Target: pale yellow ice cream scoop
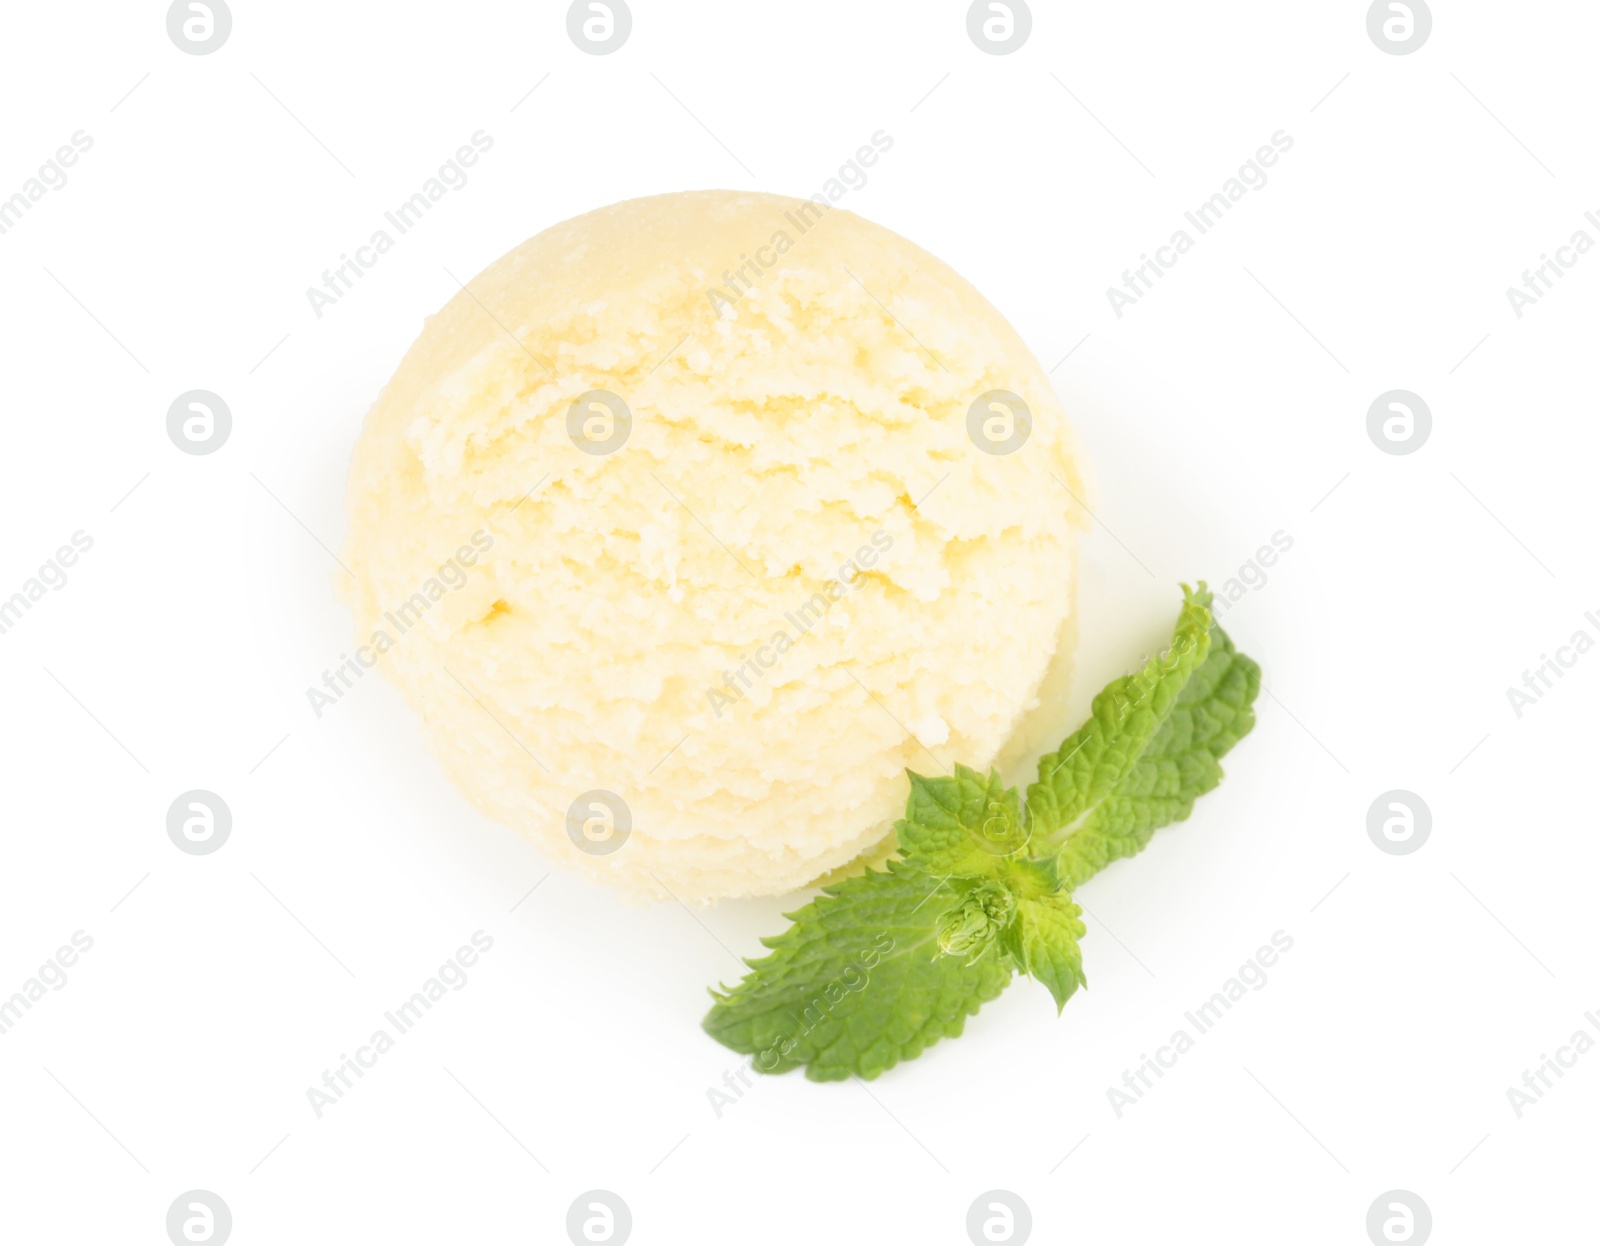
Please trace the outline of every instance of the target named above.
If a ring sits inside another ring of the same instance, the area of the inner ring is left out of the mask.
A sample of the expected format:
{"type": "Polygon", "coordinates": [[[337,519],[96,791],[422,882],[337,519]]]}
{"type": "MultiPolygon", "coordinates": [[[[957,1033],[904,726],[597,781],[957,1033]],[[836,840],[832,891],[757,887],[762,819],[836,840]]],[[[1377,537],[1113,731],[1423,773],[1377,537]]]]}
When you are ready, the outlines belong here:
{"type": "Polygon", "coordinates": [[[1071,617],[1077,481],[1066,418],[1043,370],[1002,316],[950,268],[902,238],[845,210],[772,195],[705,191],[626,201],[549,228],[496,261],[429,320],[367,418],[350,470],[347,550],[359,646],[420,714],[433,751],[474,806],[532,839],[551,859],[638,893],[697,899],[789,892],[860,856],[888,835],[905,799],[905,769],[937,774],[958,762],[986,769],[1034,703],[1071,617]]]}

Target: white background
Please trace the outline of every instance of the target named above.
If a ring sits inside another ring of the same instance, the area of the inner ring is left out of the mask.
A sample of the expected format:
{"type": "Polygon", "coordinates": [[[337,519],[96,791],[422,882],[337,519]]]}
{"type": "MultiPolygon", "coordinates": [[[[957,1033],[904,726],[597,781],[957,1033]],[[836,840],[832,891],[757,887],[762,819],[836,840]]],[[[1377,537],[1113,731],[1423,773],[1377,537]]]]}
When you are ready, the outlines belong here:
{"type": "Polygon", "coordinates": [[[628,1201],[637,1243],[965,1241],[968,1204],[994,1187],[1028,1202],[1037,1242],[1366,1242],[1366,1209],[1386,1189],[1420,1194],[1442,1242],[1590,1240],[1600,1053],[1586,1056],[1518,1119],[1505,1093],[1597,1010],[1594,654],[1518,718],[1505,692],[1597,612],[1593,368],[1600,255],[1590,254],[1519,320],[1504,293],[1600,209],[1594,5],[1436,3],[1432,38],[1414,55],[1387,56],[1367,37],[1364,3],[1037,4],[1032,39],[1009,57],[974,48],[961,3],[635,3],[632,39],[604,58],[574,48],[559,3],[237,3],[228,44],[207,57],[176,50],[159,3],[7,6],[0,43],[0,195],[9,195],[79,129],[94,147],[0,242],[5,438],[0,463],[0,595],[8,596],[80,528],[94,547],[0,642],[8,830],[0,854],[0,994],[10,994],[80,928],[95,946],[0,1042],[0,1186],[8,1240],[160,1243],[172,1199],[200,1187],[227,1200],[237,1242],[562,1242],[568,1204],[598,1186],[628,1201]],[[417,724],[385,683],[370,679],[318,721],[304,693],[348,649],[349,621],[332,599],[347,457],[365,410],[428,314],[495,257],[554,222],[626,197],[709,186],[810,194],[879,128],[895,143],[847,205],[920,243],[976,283],[1052,368],[1087,449],[1092,487],[1076,709],[1167,632],[1180,579],[1226,580],[1280,529],[1294,547],[1224,621],[1266,672],[1258,725],[1192,819],[1085,887],[1089,989],[1058,1020],[1044,990],[1021,981],[950,1041],[869,1086],[768,1079],[717,1117],[706,1094],[738,1060],[699,1031],[706,995],[797,900],[632,908],[584,881],[548,870],[537,851],[469,811],[426,755],[417,724]],[[472,975],[320,1120],[304,1094],[477,929],[496,941],[472,975]],[[448,198],[319,320],[304,293],[478,129],[495,145],[448,198]],[[1278,929],[1295,941],[1269,978],[1119,1120],[1105,1094],[1278,929]],[[1104,293],[1280,129],[1293,150],[1120,320],[1104,293]],[[1365,433],[1368,404],[1394,387],[1422,394],[1435,418],[1428,444],[1405,458],[1380,453],[1365,433]],[[1367,806],[1392,787],[1416,791],[1433,811],[1433,836],[1415,855],[1386,856],[1366,836],[1367,806]],[[165,835],[166,808],[191,787],[223,795],[235,829],[215,856],[184,856],[165,835]],[[166,437],[167,405],[194,387],[225,397],[235,429],[217,454],[185,456],[166,437]]]}

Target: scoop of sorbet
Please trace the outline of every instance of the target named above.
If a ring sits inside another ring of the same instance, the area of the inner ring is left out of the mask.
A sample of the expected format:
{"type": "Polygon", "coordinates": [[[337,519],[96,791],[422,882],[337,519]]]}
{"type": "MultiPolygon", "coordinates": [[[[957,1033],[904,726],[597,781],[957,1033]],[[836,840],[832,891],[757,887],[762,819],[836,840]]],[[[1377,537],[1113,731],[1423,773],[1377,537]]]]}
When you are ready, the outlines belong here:
{"type": "Polygon", "coordinates": [[[623,202],[550,228],[494,262],[429,321],[369,414],[350,468],[348,563],[358,645],[420,715],[432,750],[473,805],[532,839],[551,858],[635,892],[695,899],[784,893],[862,856],[889,835],[905,796],[904,772],[988,767],[1030,706],[1067,630],[1073,597],[1076,477],[1067,422],[1042,368],[997,311],[948,267],[895,234],[826,203],[733,192],[695,192],[623,202]]]}

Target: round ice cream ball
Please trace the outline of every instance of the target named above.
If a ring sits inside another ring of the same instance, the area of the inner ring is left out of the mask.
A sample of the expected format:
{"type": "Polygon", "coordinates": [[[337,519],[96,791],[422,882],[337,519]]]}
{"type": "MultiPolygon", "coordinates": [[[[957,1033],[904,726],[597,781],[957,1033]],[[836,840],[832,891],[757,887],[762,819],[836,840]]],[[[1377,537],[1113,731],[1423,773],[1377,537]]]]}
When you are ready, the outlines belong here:
{"type": "Polygon", "coordinates": [[[989,766],[1030,707],[1068,629],[1073,599],[1076,476],[1067,421],[1044,371],[1001,315],[949,267],[894,233],[825,203],[752,193],[692,192],[622,202],[552,227],[501,257],[429,320],[368,416],[352,460],[346,554],[359,644],[421,717],[431,749],[474,806],[532,839],[551,859],[635,892],[697,900],[789,892],[869,852],[889,835],[906,799],[906,773],[989,766]]]}

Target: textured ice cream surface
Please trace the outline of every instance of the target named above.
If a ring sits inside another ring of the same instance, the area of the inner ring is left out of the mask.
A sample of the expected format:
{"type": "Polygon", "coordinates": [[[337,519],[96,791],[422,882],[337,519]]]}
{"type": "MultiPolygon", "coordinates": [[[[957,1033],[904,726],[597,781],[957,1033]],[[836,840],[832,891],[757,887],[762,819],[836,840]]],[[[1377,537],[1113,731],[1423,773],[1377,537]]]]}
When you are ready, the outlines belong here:
{"type": "Polygon", "coordinates": [[[759,193],[695,192],[623,202],[549,228],[496,261],[430,319],[369,414],[350,468],[347,550],[358,644],[421,717],[432,750],[473,805],[532,839],[553,860],[639,893],[702,899],[789,892],[869,851],[889,833],[906,797],[905,771],[989,766],[1033,703],[1071,620],[1077,479],[1066,418],[1040,365],[997,311],[947,266],[897,235],[844,210],[759,193]],[[969,434],[969,407],[997,389],[1022,397],[1032,415],[1027,441],[1009,454],[986,453],[969,434]],[[612,815],[596,792],[618,798],[632,829],[604,838],[612,815]],[[591,397],[596,390],[622,399],[625,420],[591,397]]]}

